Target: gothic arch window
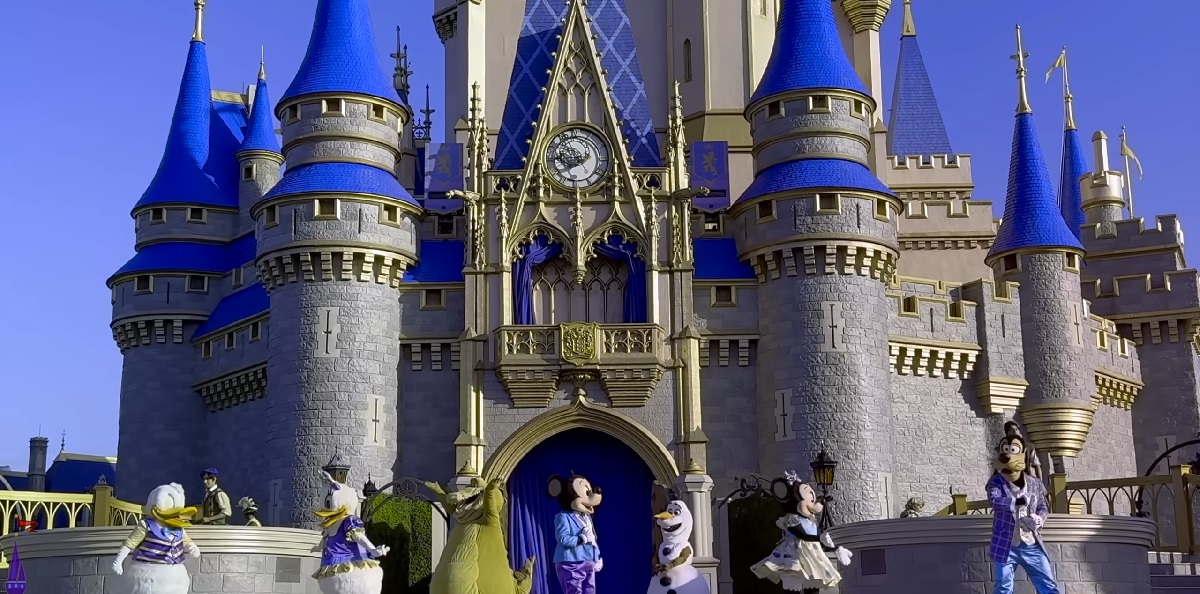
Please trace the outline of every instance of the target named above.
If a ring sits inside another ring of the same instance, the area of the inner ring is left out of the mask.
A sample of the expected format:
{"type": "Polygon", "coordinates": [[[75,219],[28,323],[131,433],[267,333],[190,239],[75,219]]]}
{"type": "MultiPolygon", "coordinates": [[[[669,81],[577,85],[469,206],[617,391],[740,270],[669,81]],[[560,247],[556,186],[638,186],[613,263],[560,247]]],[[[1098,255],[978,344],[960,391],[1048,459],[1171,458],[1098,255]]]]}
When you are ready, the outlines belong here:
{"type": "Polygon", "coordinates": [[[587,274],[583,285],[586,321],[608,324],[622,323],[624,312],[624,292],[629,278],[626,264],[601,256],[596,256],[587,262],[587,274]]]}
{"type": "Polygon", "coordinates": [[[684,82],[689,82],[693,80],[692,61],[692,44],[690,39],[685,39],[683,43],[683,74],[684,82]]]}
{"type": "Polygon", "coordinates": [[[603,256],[595,256],[588,261],[585,268],[586,272],[582,286],[574,284],[574,266],[564,258],[553,258],[535,267],[533,271],[533,304],[534,318],[538,324],[553,325],[575,321],[594,322],[604,324],[624,323],[624,309],[625,289],[629,280],[628,265],[603,256]]]}
{"type": "Polygon", "coordinates": [[[533,271],[533,304],[534,318],[538,324],[555,325],[572,320],[572,311],[573,272],[571,264],[567,259],[559,257],[551,259],[535,267],[533,271]]]}

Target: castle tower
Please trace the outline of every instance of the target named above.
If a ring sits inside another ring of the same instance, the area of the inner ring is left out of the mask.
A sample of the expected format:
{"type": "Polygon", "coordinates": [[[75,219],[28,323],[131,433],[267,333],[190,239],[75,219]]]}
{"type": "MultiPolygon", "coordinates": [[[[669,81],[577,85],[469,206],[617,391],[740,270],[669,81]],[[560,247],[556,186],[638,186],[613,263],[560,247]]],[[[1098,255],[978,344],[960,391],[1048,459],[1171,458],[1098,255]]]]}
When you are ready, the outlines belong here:
{"type": "Polygon", "coordinates": [[[910,156],[954,155],[953,151],[920,48],[910,0],[904,0],[903,17],[898,63],[896,72],[888,123],[887,154],[903,158],[910,156]]]}
{"type": "Polygon", "coordinates": [[[1066,224],[1056,199],[1038,142],[1026,89],[1025,54],[1018,26],[1016,56],[1019,94],[1004,215],[993,246],[984,262],[993,269],[996,281],[1016,281],[1021,285],[1021,320],[1028,389],[1019,411],[1026,432],[1040,450],[1051,456],[1059,470],[1062,457],[1078,456],[1090,429],[1095,409],[1091,401],[1094,385],[1090,366],[1081,364],[1090,345],[1078,273],[1085,250],[1066,224]]]}
{"type": "Polygon", "coordinates": [[[320,468],[337,450],[355,463],[349,482],[362,485],[369,475],[388,482],[397,456],[397,409],[400,318],[398,288],[402,273],[417,260],[415,230],[420,207],[394,176],[401,155],[399,131],[404,128],[412,112],[395,91],[377,53],[366,0],[318,0],[310,43],[299,71],[276,108],[282,127],[286,170],[281,180],[252,208],[258,231],[258,272],[270,296],[271,320],[268,351],[269,399],[264,427],[268,434],[266,479],[283,481],[282,508],[292,525],[311,526],[322,483],[320,468]]]}
{"type": "Polygon", "coordinates": [[[253,222],[250,212],[252,208],[280,179],[280,166],[283,162],[280,146],[275,130],[275,120],[271,111],[264,60],[260,65],[253,101],[244,140],[237,154],[240,175],[239,196],[241,231],[248,231],[253,222]]]}
{"type": "Polygon", "coordinates": [[[822,446],[838,460],[836,519],[842,522],[888,517],[890,506],[880,494],[893,467],[891,393],[888,360],[888,321],[892,306],[884,291],[897,263],[896,220],[901,204],[868,169],[870,128],[876,105],[845,56],[829,0],[782,0],[775,45],[761,81],[744,113],[753,131],[756,177],[731,210],[740,258],[754,266],[759,285],[760,338],[758,356],[759,466],[768,476],[792,469],[804,474],[822,446]]]}
{"type": "Polygon", "coordinates": [[[114,337],[124,356],[122,373],[118,472],[122,478],[116,495],[136,501],[157,485],[194,474],[199,465],[195,457],[207,411],[193,387],[193,376],[183,372],[194,368],[198,349],[187,340],[214,304],[209,292],[210,282],[228,272],[223,244],[238,215],[237,195],[224,192],[204,170],[208,160],[213,109],[205,44],[202,33],[204,0],[197,0],[195,26],[171,123],[159,169],[132,211],[136,230],[136,255],[107,280],[112,292],[114,337]]]}
{"type": "Polygon", "coordinates": [[[1125,200],[1124,195],[1124,172],[1110,169],[1109,162],[1107,135],[1102,131],[1097,131],[1092,137],[1095,167],[1094,173],[1083,175],[1081,181],[1081,207],[1086,225],[1114,224],[1124,219],[1125,200]]]}
{"type": "Polygon", "coordinates": [[[29,457],[27,469],[27,490],[35,492],[44,492],[46,488],[48,437],[32,437],[29,442],[29,457]]]}
{"type": "Polygon", "coordinates": [[[1064,96],[1064,134],[1058,194],[1059,207],[1064,220],[1078,241],[1082,239],[1082,228],[1085,223],[1082,196],[1081,182],[1088,170],[1075,122],[1073,107],[1073,97],[1070,90],[1066,51],[1065,46],[1055,66],[1062,68],[1064,96]]]}

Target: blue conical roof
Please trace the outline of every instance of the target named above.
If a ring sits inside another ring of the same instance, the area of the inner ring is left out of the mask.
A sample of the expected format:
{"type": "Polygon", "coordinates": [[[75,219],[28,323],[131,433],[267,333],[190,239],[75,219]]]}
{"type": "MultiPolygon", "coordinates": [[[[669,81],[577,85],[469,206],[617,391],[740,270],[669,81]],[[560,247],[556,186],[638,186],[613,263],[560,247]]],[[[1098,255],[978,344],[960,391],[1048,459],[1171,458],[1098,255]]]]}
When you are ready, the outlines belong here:
{"type": "Polygon", "coordinates": [[[834,17],[831,0],[782,0],[777,25],[776,39],[770,57],[758,86],[751,98],[750,104],[772,95],[800,89],[831,88],[854,91],[864,95],[870,95],[845,54],[834,17]]]}
{"type": "Polygon", "coordinates": [[[1082,195],[1080,183],[1080,178],[1088,172],[1088,168],[1080,142],[1078,131],[1073,128],[1069,128],[1064,131],[1064,139],[1058,200],[1063,219],[1076,238],[1081,240],[1082,235],[1081,228],[1086,223],[1082,207],[1082,195]]]}
{"type": "Polygon", "coordinates": [[[949,155],[953,154],[945,126],[915,34],[902,36],[901,40],[896,78],[888,124],[887,154],[902,157],[913,155],[949,155]]]}
{"type": "Polygon", "coordinates": [[[1082,250],[1082,245],[1068,227],[1060,211],[1037,138],[1032,113],[1024,112],[1017,115],[1010,161],[1008,185],[1003,220],[987,259],[991,260],[1007,252],[1033,248],[1071,248],[1082,250]]]}
{"type": "Polygon", "coordinates": [[[279,141],[275,133],[275,120],[271,110],[267,84],[264,76],[260,76],[257,82],[255,96],[249,121],[246,127],[245,139],[241,145],[239,151],[263,151],[275,153],[280,153],[281,149],[279,141]]]}
{"type": "Polygon", "coordinates": [[[354,93],[383,99],[398,104],[402,103],[381,63],[372,30],[367,0],[318,0],[313,28],[306,54],[297,74],[282,98],[281,102],[300,96],[317,93],[354,93]]]}
{"type": "Polygon", "coordinates": [[[155,204],[176,202],[237,208],[236,201],[230,203],[229,198],[220,191],[211,177],[202,171],[208,158],[212,109],[211,90],[205,44],[201,41],[191,41],[177,100],[162,159],[153,180],[136,204],[135,209],[155,204]]]}

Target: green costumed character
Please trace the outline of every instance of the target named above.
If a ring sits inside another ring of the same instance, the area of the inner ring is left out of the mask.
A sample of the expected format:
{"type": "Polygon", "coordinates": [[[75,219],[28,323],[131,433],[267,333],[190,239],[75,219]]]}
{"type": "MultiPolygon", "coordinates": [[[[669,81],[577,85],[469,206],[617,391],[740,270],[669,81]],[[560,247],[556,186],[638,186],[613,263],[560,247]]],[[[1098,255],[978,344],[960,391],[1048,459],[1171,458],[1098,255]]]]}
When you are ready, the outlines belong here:
{"type": "Polygon", "coordinates": [[[529,594],[533,584],[532,574],[535,558],[528,558],[521,570],[511,570],[500,516],[506,502],[500,488],[503,482],[495,479],[485,485],[482,479],[475,478],[470,485],[448,495],[438,483],[426,482],[426,486],[436,494],[449,513],[454,513],[457,523],[450,535],[432,579],[431,594],[529,594]]]}

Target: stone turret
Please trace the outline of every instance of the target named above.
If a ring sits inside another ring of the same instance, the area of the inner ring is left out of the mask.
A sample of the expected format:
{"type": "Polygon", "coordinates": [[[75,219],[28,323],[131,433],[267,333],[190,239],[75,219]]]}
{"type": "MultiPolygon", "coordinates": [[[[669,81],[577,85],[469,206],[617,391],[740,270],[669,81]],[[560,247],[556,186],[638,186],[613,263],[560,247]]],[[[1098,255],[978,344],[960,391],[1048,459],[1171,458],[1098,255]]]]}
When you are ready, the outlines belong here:
{"type": "Polygon", "coordinates": [[[1090,430],[1095,410],[1090,398],[1094,390],[1093,373],[1084,356],[1090,351],[1092,337],[1086,325],[1087,315],[1081,294],[1079,274],[1085,250],[1064,220],[1039,146],[1025,86],[1025,55],[1018,26],[1017,30],[1019,94],[1004,215],[993,246],[984,262],[992,268],[997,281],[1018,281],[1022,300],[1021,319],[1028,388],[1019,412],[1027,434],[1041,451],[1051,456],[1058,468],[1062,457],[1077,457],[1090,430]]]}
{"type": "Polygon", "coordinates": [[[1125,202],[1124,197],[1124,173],[1110,169],[1110,165],[1106,134],[1102,131],[1097,131],[1092,137],[1095,167],[1094,172],[1081,178],[1082,207],[1086,224],[1090,226],[1105,223],[1114,223],[1124,219],[1125,202]]]}
{"type": "Polygon", "coordinates": [[[283,162],[279,141],[275,132],[275,120],[272,113],[266,79],[265,61],[260,66],[247,127],[245,138],[236,155],[239,163],[239,202],[241,215],[239,219],[244,226],[253,224],[253,219],[250,215],[251,208],[280,180],[280,167],[283,162]]]}
{"type": "Polygon", "coordinates": [[[37,492],[44,492],[46,488],[47,456],[48,448],[48,437],[32,437],[29,443],[29,455],[27,475],[28,479],[27,490],[37,492]]]}
{"type": "Polygon", "coordinates": [[[166,144],[158,170],[132,212],[137,230],[136,255],[107,280],[112,292],[114,338],[124,357],[121,386],[118,472],[122,478],[116,494],[135,501],[157,485],[194,474],[205,410],[193,387],[193,376],[182,371],[194,369],[198,349],[188,340],[216,303],[209,286],[229,271],[226,247],[218,243],[229,240],[239,212],[236,193],[225,192],[205,171],[210,149],[210,125],[214,116],[205,43],[202,34],[204,0],[197,0],[195,27],[166,144]]]}
{"type": "Polygon", "coordinates": [[[804,473],[822,445],[838,460],[836,517],[842,522],[888,517],[878,491],[893,470],[890,379],[888,361],[888,321],[891,308],[885,290],[896,269],[898,199],[869,171],[870,129],[877,106],[844,54],[829,0],[782,0],[776,43],[759,85],[744,113],[752,127],[756,178],[731,209],[740,259],[753,265],[759,283],[760,339],[758,354],[759,469],[770,476],[791,469],[804,473]]]}
{"type": "Polygon", "coordinates": [[[292,525],[310,526],[322,482],[320,470],[336,449],[356,463],[349,481],[360,485],[369,475],[387,481],[397,457],[397,410],[400,315],[398,285],[405,269],[417,262],[415,224],[420,207],[396,179],[395,170],[401,155],[399,133],[411,118],[411,110],[397,94],[376,52],[366,0],[319,0],[307,52],[298,73],[275,110],[282,123],[286,173],[252,210],[258,230],[258,272],[269,294],[272,320],[268,351],[269,401],[264,427],[268,434],[266,479],[283,481],[281,508],[292,525]]]}

